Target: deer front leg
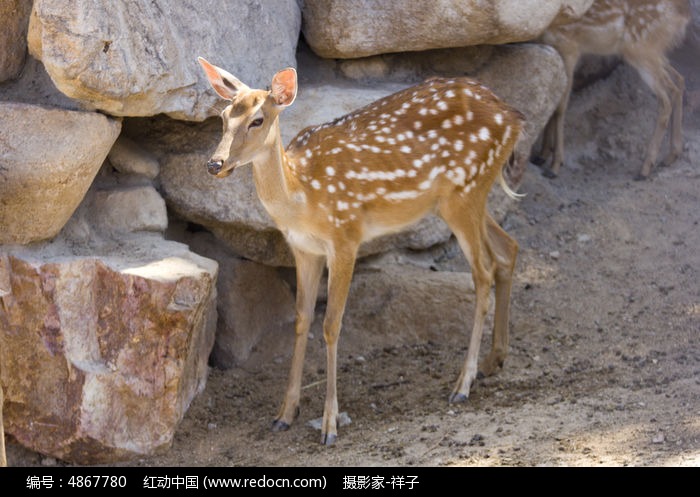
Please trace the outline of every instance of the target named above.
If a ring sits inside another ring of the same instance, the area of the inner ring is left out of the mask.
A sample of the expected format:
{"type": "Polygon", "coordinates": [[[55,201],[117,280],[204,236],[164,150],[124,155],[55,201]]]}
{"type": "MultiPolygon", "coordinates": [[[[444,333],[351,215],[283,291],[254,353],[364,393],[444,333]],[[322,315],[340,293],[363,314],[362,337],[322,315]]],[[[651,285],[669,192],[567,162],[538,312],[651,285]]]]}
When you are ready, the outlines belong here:
{"type": "Polygon", "coordinates": [[[337,421],[338,413],[337,386],[337,343],[341,327],[342,320],[354,268],[356,249],[349,250],[345,248],[342,253],[336,252],[329,257],[328,301],[323,328],[327,354],[327,385],[322,426],[321,443],[327,445],[332,445],[337,438],[337,421]]]}
{"type": "Polygon", "coordinates": [[[319,283],[323,271],[324,261],[322,257],[292,249],[295,257],[297,278],[295,334],[295,343],[291,367],[286,394],[278,415],[274,421],[272,427],[273,431],[287,430],[299,412],[300,393],[304,359],[309,329],[314,317],[314,312],[319,283]]]}

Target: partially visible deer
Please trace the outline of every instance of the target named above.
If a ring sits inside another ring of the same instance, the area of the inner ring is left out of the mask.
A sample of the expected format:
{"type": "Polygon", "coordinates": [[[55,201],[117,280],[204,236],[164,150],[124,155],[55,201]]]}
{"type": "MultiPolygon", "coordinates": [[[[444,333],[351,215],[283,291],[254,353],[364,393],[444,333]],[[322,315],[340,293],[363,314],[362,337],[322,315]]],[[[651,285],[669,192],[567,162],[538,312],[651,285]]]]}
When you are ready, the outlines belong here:
{"type": "Polygon", "coordinates": [[[292,67],[280,71],[273,77],[270,91],[250,88],[230,74],[199,57],[199,61],[216,93],[231,103],[220,113],[224,123],[223,138],[206,166],[209,173],[223,179],[236,168],[251,162],[258,196],[286,238],[295,257],[297,280],[295,343],[289,380],[284,400],[273,425],[273,430],[287,430],[298,414],[304,357],[324,262],[328,267],[328,302],[322,329],[327,349],[327,382],[321,443],[329,445],[336,441],[338,408],[336,388],[337,343],[358,249],[362,242],[409,226],[431,212],[437,212],[450,226],[470,264],[476,292],[475,315],[468,355],[449,399],[452,403],[466,400],[477,373],[477,362],[491,286],[495,282],[495,311],[492,349],[478,370],[488,376],[502,366],[507,353],[510,292],[518,245],[489,215],[486,208],[487,196],[496,178],[507,193],[515,196],[502,177],[502,169],[512,152],[523,125],[523,116],[493,95],[488,89],[467,78],[433,79],[384,98],[332,122],[302,130],[285,150],[280,137],[279,114],[296,99],[297,75],[292,67]]]}
{"type": "Polygon", "coordinates": [[[682,41],[690,16],[690,7],[687,0],[596,0],[582,18],[572,22],[553,27],[544,33],[541,39],[558,50],[564,62],[567,79],[566,90],[556,110],[544,131],[540,155],[532,161],[542,166],[551,158],[550,168],[544,170],[545,176],[556,177],[564,159],[564,120],[571,92],[575,67],[582,54],[618,55],[637,70],[641,77],[654,93],[658,101],[658,113],[655,128],[647,149],[645,159],[635,179],[646,179],[655,164],[664,135],[670,123],[670,141],[668,154],[662,161],[663,166],[672,164],[682,152],[683,145],[682,130],[682,112],[684,79],[668,62],[667,53],[682,41]]]}

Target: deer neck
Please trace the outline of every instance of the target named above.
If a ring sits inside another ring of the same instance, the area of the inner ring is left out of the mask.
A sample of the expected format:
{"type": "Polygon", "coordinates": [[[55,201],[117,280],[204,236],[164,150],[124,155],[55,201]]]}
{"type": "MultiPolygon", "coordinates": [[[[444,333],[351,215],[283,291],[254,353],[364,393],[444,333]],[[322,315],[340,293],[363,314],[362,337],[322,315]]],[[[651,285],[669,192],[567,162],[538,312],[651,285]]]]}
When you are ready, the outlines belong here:
{"type": "Polygon", "coordinates": [[[285,217],[293,216],[297,206],[304,195],[299,195],[297,182],[290,170],[289,161],[282,143],[278,122],[276,121],[271,132],[273,139],[273,143],[253,161],[253,174],[258,196],[268,212],[279,225],[285,217]]]}

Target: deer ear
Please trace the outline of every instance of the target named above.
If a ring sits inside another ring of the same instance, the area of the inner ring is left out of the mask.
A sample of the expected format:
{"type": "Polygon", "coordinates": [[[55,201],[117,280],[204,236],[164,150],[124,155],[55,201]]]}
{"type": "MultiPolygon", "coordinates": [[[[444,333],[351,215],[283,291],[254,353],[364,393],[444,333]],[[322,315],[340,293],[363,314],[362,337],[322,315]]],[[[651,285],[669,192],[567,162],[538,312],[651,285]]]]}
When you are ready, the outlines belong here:
{"type": "Polygon", "coordinates": [[[201,57],[198,57],[198,61],[204,70],[207,77],[211,85],[218,95],[227,100],[233,100],[240,91],[249,90],[247,86],[228,72],[210,63],[201,57]]]}
{"type": "Polygon", "coordinates": [[[297,91],[297,74],[295,68],[286,68],[276,73],[272,80],[272,86],[271,95],[275,103],[279,106],[286,107],[292,104],[296,97],[297,91]]]}

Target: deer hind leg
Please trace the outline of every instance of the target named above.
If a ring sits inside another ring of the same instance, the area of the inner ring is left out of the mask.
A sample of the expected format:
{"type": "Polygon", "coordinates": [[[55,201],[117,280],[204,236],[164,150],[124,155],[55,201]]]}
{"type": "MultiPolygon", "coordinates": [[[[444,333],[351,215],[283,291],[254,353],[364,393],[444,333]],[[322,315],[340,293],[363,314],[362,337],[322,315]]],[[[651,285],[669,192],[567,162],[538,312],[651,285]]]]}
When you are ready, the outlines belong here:
{"type": "Polygon", "coordinates": [[[536,165],[541,167],[546,165],[552,157],[555,141],[555,127],[556,125],[554,115],[552,115],[549,119],[542,133],[542,137],[540,143],[539,151],[531,157],[531,162],[536,165]]]}
{"type": "Polygon", "coordinates": [[[441,215],[453,232],[471,267],[476,296],[473,326],[467,356],[457,381],[449,399],[450,403],[463,402],[468,398],[470,388],[477,376],[478,371],[477,366],[485,318],[487,313],[491,286],[494,272],[489,259],[484,219],[478,214],[479,210],[474,209],[474,204],[453,201],[450,205],[446,204],[441,206],[439,210],[441,215]],[[475,214],[470,216],[470,210],[475,214]]]}
{"type": "Polygon", "coordinates": [[[502,367],[508,352],[509,334],[509,316],[510,298],[513,276],[518,250],[518,243],[504,231],[488,214],[486,220],[487,238],[492,260],[495,266],[495,300],[494,323],[492,343],[492,350],[479,366],[479,375],[490,376],[502,367]]]}
{"type": "Polygon", "coordinates": [[[285,397],[278,415],[274,421],[272,427],[274,431],[287,430],[298,414],[299,410],[300,395],[303,367],[309,329],[313,320],[318,288],[324,266],[324,258],[297,250],[292,248],[295,257],[297,278],[295,335],[295,342],[290,373],[285,397]]]}
{"type": "Polygon", "coordinates": [[[644,81],[655,94],[658,104],[657,118],[655,128],[648,147],[644,161],[635,179],[643,180],[648,177],[655,162],[672,113],[672,99],[676,86],[671,77],[668,70],[670,67],[663,58],[658,58],[646,60],[642,57],[639,58],[628,58],[628,62],[635,67],[644,81]]]}
{"type": "Polygon", "coordinates": [[[672,120],[669,144],[669,151],[667,155],[661,162],[661,166],[670,166],[682,154],[683,148],[682,123],[683,107],[683,96],[685,88],[684,77],[669,64],[668,71],[672,81],[671,91],[672,95],[671,99],[672,103],[672,120]]]}
{"type": "Polygon", "coordinates": [[[564,92],[557,107],[545,129],[551,135],[547,140],[550,147],[553,147],[553,155],[550,168],[543,171],[543,175],[550,178],[556,178],[564,160],[564,135],[566,115],[573,86],[574,71],[579,58],[579,53],[571,48],[560,50],[565,69],[566,79],[566,84],[564,92]]]}
{"type": "Polygon", "coordinates": [[[354,268],[357,247],[340,246],[336,243],[336,250],[329,256],[328,297],[326,312],[323,325],[324,338],[326,343],[327,361],[327,384],[321,435],[321,444],[332,445],[337,438],[337,419],[338,415],[337,384],[337,344],[350,285],[354,268]]]}

